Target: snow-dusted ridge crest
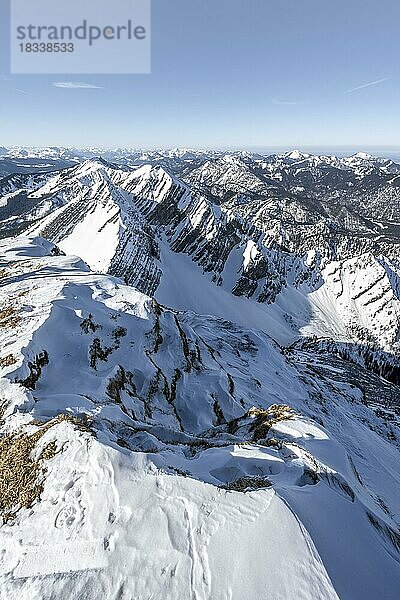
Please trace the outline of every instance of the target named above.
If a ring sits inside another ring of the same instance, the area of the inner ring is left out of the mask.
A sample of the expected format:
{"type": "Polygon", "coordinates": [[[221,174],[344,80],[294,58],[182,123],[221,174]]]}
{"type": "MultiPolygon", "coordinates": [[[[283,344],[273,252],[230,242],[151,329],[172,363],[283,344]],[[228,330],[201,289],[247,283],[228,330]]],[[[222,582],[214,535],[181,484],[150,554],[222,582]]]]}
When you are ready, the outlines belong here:
{"type": "Polygon", "coordinates": [[[235,322],[264,330],[278,341],[290,343],[301,333],[371,344],[397,354],[399,334],[399,274],[398,239],[400,216],[397,165],[359,154],[349,158],[318,157],[293,152],[265,158],[247,153],[235,153],[188,158],[187,154],[172,154],[181,166],[167,170],[160,161],[133,166],[108,162],[103,158],[89,159],[73,167],[53,173],[13,174],[0,181],[3,196],[0,210],[2,236],[27,231],[42,235],[59,245],[65,252],[78,254],[95,270],[123,277],[127,283],[171,306],[226,317],[235,322]]]}
{"type": "Polygon", "coordinates": [[[2,486],[9,481],[11,464],[24,474],[28,466],[37,479],[14,479],[15,503],[3,492],[1,506],[4,522],[0,529],[3,552],[0,561],[1,595],[5,598],[139,598],[238,600],[245,598],[326,599],[393,599],[400,572],[398,491],[399,487],[399,428],[396,419],[398,388],[359,365],[309,345],[282,347],[265,332],[218,317],[169,308],[111,276],[94,272],[79,257],[64,255],[55,245],[41,237],[18,236],[0,241],[0,382],[2,450],[0,472],[2,486]]]}

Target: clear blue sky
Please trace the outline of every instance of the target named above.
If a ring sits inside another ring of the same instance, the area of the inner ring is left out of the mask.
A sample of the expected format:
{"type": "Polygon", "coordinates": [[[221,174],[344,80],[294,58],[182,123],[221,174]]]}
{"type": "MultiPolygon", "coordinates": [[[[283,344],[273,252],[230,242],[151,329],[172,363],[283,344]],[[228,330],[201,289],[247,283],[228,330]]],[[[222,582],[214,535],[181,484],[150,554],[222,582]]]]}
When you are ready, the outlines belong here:
{"type": "Polygon", "coordinates": [[[45,76],[10,75],[8,55],[8,13],[2,0],[1,18],[0,145],[47,145],[157,147],[186,146],[195,147],[348,146],[400,146],[400,63],[399,56],[400,0],[283,0],[152,0],[152,71],[150,75],[98,76],[69,75],[45,76]],[[97,86],[101,89],[66,89],[53,86],[58,81],[85,82],[97,86]]]}

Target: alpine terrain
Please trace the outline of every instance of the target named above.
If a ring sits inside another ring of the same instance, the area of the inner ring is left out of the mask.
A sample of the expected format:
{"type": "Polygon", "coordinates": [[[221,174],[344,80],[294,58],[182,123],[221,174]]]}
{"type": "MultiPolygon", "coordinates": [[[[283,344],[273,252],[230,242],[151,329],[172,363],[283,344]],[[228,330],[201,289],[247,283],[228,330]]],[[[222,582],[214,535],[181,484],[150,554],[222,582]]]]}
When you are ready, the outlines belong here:
{"type": "Polygon", "coordinates": [[[296,151],[273,155],[181,149],[148,151],[48,148],[0,148],[0,598],[10,600],[100,599],[124,600],[397,600],[400,590],[400,164],[363,153],[345,157],[317,156],[296,151]]]}

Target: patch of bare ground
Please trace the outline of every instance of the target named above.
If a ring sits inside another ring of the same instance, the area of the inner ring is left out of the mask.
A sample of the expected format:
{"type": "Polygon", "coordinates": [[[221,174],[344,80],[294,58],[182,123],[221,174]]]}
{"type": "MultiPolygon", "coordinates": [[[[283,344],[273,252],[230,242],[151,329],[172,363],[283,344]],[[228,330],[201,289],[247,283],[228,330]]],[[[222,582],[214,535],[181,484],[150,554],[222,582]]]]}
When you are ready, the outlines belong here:
{"type": "Polygon", "coordinates": [[[17,361],[13,354],[9,354],[3,357],[0,357],[0,367],[5,367],[14,365],[17,361]]]}
{"type": "Polygon", "coordinates": [[[281,405],[275,404],[264,410],[253,407],[247,411],[247,416],[254,419],[250,429],[253,434],[253,441],[256,442],[265,439],[272,426],[279,422],[292,419],[296,416],[291,408],[287,405],[283,404],[281,405]]]}
{"type": "Polygon", "coordinates": [[[244,492],[267,488],[272,486],[270,481],[265,477],[248,477],[244,476],[228,483],[220,487],[228,491],[244,492]]]}
{"type": "Polygon", "coordinates": [[[13,306],[7,306],[0,310],[0,328],[14,328],[18,325],[21,320],[21,318],[17,313],[13,306]]]}
{"type": "Polygon", "coordinates": [[[36,421],[32,423],[38,426],[38,430],[30,434],[20,430],[3,436],[0,440],[0,513],[3,519],[3,524],[13,520],[20,508],[30,508],[41,496],[44,485],[46,470],[45,463],[63,450],[57,448],[56,442],[52,441],[45,446],[38,457],[34,456],[37,444],[48,430],[64,421],[70,422],[78,428],[84,431],[91,431],[87,422],[69,415],[61,414],[46,423],[36,421]]]}
{"type": "Polygon", "coordinates": [[[29,389],[35,389],[36,385],[40,378],[42,373],[42,369],[49,364],[49,357],[47,352],[48,351],[44,350],[36,356],[33,361],[28,362],[29,375],[24,379],[18,381],[20,384],[29,389]]]}

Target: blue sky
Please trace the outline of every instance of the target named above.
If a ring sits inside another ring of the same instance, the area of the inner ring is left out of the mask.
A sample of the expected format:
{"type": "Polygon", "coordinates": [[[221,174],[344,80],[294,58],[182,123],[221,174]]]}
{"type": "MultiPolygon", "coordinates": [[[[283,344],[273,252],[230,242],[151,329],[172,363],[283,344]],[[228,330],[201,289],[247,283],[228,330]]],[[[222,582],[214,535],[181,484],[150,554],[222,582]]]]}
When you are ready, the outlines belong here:
{"type": "Polygon", "coordinates": [[[2,1],[1,16],[0,145],[30,145],[162,147],[180,146],[245,148],[270,147],[340,147],[369,148],[375,146],[400,146],[399,0],[287,0],[280,2],[269,0],[152,0],[152,71],[150,75],[98,76],[68,75],[10,75],[8,51],[8,14],[2,1]],[[77,88],[54,87],[56,82],[82,82],[99,87],[77,88]]]}

